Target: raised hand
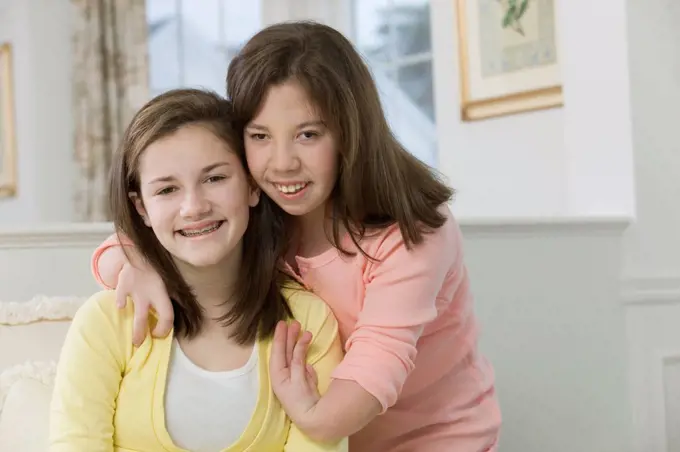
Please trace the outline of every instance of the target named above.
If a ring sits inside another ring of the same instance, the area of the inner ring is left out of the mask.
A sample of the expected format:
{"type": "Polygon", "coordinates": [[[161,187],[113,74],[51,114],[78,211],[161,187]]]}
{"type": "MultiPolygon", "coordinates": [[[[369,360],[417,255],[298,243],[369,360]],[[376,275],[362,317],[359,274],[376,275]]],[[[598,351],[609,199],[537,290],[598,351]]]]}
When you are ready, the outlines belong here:
{"type": "Polygon", "coordinates": [[[288,415],[294,423],[303,429],[312,422],[314,415],[314,409],[320,398],[317,376],[312,366],[306,363],[307,352],[312,340],[312,334],[307,331],[301,332],[300,322],[294,321],[289,325],[285,322],[279,322],[276,328],[273,340],[270,362],[270,374],[274,392],[288,415]]]}

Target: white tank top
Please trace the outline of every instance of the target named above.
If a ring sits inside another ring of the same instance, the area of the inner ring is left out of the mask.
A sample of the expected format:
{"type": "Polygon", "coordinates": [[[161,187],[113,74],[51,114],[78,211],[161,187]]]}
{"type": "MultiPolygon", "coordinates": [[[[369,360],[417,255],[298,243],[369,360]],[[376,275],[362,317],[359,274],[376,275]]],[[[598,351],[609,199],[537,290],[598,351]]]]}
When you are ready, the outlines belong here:
{"type": "Polygon", "coordinates": [[[173,342],[165,398],[165,413],[166,427],[175,445],[183,449],[195,452],[220,452],[238,440],[247,427],[256,405],[259,388],[257,342],[249,360],[242,368],[223,372],[211,372],[197,366],[185,355],[175,338],[173,342]]]}

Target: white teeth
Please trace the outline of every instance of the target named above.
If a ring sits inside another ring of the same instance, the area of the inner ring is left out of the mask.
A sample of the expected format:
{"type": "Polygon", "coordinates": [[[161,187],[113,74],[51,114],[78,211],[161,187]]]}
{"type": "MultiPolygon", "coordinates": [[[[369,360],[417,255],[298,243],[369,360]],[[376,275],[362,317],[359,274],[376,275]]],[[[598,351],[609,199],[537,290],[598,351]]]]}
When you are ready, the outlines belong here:
{"type": "Polygon", "coordinates": [[[190,230],[192,231],[183,230],[179,231],[181,235],[189,237],[193,237],[205,234],[210,233],[216,230],[221,226],[222,222],[217,222],[212,225],[199,230],[190,230]]]}
{"type": "Polygon", "coordinates": [[[308,185],[308,183],[296,183],[298,184],[284,185],[278,184],[274,184],[277,189],[283,193],[288,194],[294,194],[300,191],[308,185]]]}

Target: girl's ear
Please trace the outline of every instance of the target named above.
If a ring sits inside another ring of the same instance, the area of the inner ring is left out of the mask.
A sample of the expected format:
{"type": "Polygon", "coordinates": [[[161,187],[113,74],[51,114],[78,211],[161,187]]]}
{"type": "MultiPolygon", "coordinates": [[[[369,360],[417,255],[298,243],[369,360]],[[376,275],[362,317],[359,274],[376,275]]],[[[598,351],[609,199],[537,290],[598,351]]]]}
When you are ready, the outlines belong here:
{"type": "Polygon", "coordinates": [[[141,217],[143,219],[144,223],[147,227],[151,227],[151,224],[148,218],[148,216],[143,204],[141,197],[135,192],[130,192],[128,195],[130,199],[133,203],[138,213],[141,217]]]}

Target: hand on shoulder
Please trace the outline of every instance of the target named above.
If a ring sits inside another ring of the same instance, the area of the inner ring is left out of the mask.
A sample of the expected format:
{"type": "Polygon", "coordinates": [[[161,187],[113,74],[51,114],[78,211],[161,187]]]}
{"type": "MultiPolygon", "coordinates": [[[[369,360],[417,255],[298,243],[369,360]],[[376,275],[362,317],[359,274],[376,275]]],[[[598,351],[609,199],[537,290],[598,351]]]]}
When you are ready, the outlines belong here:
{"type": "Polygon", "coordinates": [[[139,346],[144,340],[148,333],[150,309],[154,309],[157,320],[156,325],[152,332],[153,337],[165,337],[173,327],[174,313],[171,301],[161,277],[148,264],[134,265],[127,263],[122,268],[118,281],[118,285],[115,291],[117,306],[122,309],[126,307],[128,299],[132,300],[134,312],[133,334],[132,338],[134,346],[139,346]]]}

